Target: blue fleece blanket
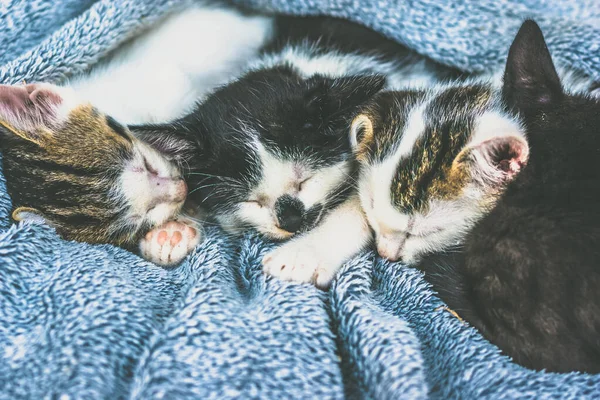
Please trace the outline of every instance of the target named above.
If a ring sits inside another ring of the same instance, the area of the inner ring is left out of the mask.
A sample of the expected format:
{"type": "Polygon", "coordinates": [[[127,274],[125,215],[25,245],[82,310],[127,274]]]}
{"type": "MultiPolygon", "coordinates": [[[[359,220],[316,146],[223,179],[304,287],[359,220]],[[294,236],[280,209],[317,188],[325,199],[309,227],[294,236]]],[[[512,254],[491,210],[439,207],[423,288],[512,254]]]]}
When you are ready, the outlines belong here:
{"type": "MultiPolygon", "coordinates": [[[[0,174],[0,399],[196,398],[201,399],[251,398],[374,398],[378,399],[421,398],[600,398],[600,375],[536,373],[515,365],[475,331],[448,313],[417,271],[379,259],[368,252],[347,263],[328,294],[307,285],[288,284],[262,275],[260,259],[271,246],[251,234],[236,242],[214,229],[208,229],[206,241],[177,269],[161,269],[119,248],[62,241],[49,226],[34,224],[11,225],[8,215],[10,203],[0,174]]],[[[511,40],[524,16],[534,16],[540,22],[555,57],[600,80],[600,7],[597,0],[564,1],[538,0],[457,0],[449,3],[432,0],[238,0],[245,5],[261,10],[306,14],[322,13],[345,17],[361,22],[439,61],[473,72],[497,67],[503,60],[511,40]]],[[[22,80],[59,82],[86,69],[119,44],[182,3],[168,0],[11,0],[0,4],[0,82],[13,84],[22,80]]]]}

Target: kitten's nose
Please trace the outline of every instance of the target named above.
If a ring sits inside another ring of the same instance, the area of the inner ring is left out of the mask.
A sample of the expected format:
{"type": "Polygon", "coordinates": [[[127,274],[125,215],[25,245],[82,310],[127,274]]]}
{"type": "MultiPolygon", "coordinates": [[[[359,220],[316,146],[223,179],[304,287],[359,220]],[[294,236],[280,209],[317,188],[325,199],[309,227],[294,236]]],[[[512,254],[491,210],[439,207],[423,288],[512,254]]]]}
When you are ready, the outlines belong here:
{"type": "Polygon", "coordinates": [[[174,201],[177,202],[181,202],[185,201],[187,194],[187,189],[188,191],[187,185],[184,179],[180,178],[175,180],[174,187],[174,201]]]}
{"type": "Polygon", "coordinates": [[[158,198],[161,198],[167,201],[177,203],[185,201],[187,194],[187,183],[181,178],[170,178],[162,177],[152,174],[148,174],[150,175],[149,179],[154,192],[158,198]]]}
{"type": "Polygon", "coordinates": [[[400,256],[401,251],[402,247],[390,241],[384,240],[379,240],[377,244],[377,251],[380,256],[391,261],[399,261],[401,257],[400,256]]]}
{"type": "Polygon", "coordinates": [[[385,249],[378,248],[378,253],[381,257],[386,259],[390,261],[398,261],[398,255],[396,254],[391,254],[385,249]]]}
{"type": "Polygon", "coordinates": [[[277,217],[280,228],[289,232],[296,232],[300,229],[303,220],[304,206],[300,200],[289,195],[284,195],[277,199],[275,206],[277,217]]]}

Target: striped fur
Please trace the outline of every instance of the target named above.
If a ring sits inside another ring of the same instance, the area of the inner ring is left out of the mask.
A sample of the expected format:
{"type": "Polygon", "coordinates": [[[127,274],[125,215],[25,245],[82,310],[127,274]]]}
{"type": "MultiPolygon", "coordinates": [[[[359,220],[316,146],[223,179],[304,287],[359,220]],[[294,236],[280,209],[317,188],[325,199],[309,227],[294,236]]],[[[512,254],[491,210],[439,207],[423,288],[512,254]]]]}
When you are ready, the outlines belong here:
{"type": "Polygon", "coordinates": [[[69,90],[48,85],[28,85],[24,87],[0,86],[0,144],[8,190],[13,200],[13,216],[16,221],[36,215],[53,225],[64,238],[94,243],[110,243],[127,247],[134,245],[144,231],[174,215],[179,210],[185,198],[178,170],[155,151],[131,135],[128,129],[88,104],[78,104],[69,90]]]}
{"type": "Polygon", "coordinates": [[[391,259],[401,259],[408,262],[415,260],[423,253],[456,244],[474,223],[490,209],[509,181],[527,161],[528,149],[523,131],[514,116],[504,111],[498,92],[489,83],[473,81],[440,86],[427,90],[388,91],[377,95],[356,119],[352,130],[356,156],[361,165],[359,185],[363,207],[376,234],[380,253],[391,259]]]}

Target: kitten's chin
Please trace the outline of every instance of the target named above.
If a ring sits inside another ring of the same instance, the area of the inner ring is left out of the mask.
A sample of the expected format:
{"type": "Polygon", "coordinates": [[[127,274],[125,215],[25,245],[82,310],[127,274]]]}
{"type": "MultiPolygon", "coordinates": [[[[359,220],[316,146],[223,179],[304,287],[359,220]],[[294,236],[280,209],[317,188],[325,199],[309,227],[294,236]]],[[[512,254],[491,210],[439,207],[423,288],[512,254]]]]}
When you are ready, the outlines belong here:
{"type": "Polygon", "coordinates": [[[383,258],[393,262],[398,262],[402,264],[409,265],[414,265],[420,261],[421,257],[415,254],[404,254],[401,250],[397,252],[391,252],[391,253],[386,250],[380,249],[378,245],[378,254],[383,258]]]}
{"type": "Polygon", "coordinates": [[[408,240],[404,237],[394,237],[390,238],[380,237],[377,240],[377,252],[381,257],[393,262],[398,262],[409,265],[417,263],[420,259],[423,253],[423,252],[416,248],[413,240],[409,239],[408,240]]]}
{"type": "Polygon", "coordinates": [[[161,225],[170,220],[176,217],[179,213],[184,203],[182,202],[177,202],[175,203],[163,203],[159,204],[147,213],[146,217],[146,221],[148,221],[150,226],[156,226],[161,225]]]}
{"type": "Polygon", "coordinates": [[[281,241],[289,239],[295,235],[295,233],[286,231],[280,228],[274,226],[272,227],[257,227],[257,229],[262,235],[271,240],[281,241]]]}

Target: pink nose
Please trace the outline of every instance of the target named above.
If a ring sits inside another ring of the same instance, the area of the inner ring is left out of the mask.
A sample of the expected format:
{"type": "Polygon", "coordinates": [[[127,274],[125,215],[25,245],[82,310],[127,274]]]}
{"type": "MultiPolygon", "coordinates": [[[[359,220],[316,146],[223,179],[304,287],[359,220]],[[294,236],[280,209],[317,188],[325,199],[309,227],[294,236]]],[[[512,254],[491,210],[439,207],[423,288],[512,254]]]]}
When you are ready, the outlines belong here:
{"type": "Polygon", "coordinates": [[[161,177],[153,173],[149,173],[148,176],[154,192],[157,198],[163,201],[176,202],[182,202],[186,199],[187,193],[187,184],[182,178],[171,178],[161,177]]]}
{"type": "Polygon", "coordinates": [[[181,179],[177,179],[175,182],[174,199],[175,202],[181,202],[185,201],[187,195],[187,191],[188,189],[185,180],[181,179]]]}

